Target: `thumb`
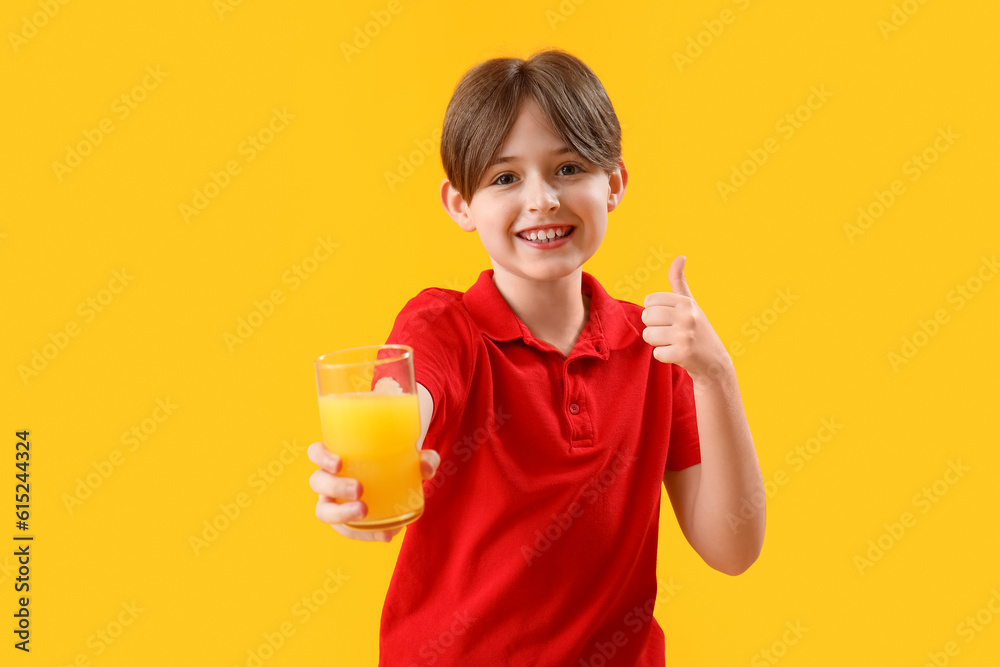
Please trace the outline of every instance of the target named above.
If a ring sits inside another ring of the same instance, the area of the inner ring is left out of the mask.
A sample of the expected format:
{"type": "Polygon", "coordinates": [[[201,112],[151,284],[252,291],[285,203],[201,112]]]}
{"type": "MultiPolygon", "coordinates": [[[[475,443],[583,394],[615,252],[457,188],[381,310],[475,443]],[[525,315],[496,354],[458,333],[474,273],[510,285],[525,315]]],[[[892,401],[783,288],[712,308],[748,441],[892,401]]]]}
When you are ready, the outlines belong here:
{"type": "Polygon", "coordinates": [[[693,297],[688,287],[684,274],[684,268],[686,261],[686,257],[682,255],[674,259],[668,271],[668,278],[672,293],[679,294],[693,299],[693,297]]]}

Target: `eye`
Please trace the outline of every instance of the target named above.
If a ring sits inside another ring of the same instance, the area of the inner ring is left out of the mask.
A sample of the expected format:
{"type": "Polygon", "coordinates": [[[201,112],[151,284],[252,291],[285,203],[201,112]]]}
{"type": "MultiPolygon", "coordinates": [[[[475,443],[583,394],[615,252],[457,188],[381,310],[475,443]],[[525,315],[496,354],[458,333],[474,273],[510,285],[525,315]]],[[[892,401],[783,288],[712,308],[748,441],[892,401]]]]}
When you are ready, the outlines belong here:
{"type": "Polygon", "coordinates": [[[578,165],[571,163],[560,166],[560,170],[568,168],[575,170],[569,174],[563,174],[566,175],[573,175],[583,172],[583,168],[578,165]]]}
{"type": "Polygon", "coordinates": [[[496,177],[493,182],[493,184],[508,185],[514,181],[500,182],[500,180],[506,177],[513,178],[513,175],[508,172],[504,172],[496,177]]]}

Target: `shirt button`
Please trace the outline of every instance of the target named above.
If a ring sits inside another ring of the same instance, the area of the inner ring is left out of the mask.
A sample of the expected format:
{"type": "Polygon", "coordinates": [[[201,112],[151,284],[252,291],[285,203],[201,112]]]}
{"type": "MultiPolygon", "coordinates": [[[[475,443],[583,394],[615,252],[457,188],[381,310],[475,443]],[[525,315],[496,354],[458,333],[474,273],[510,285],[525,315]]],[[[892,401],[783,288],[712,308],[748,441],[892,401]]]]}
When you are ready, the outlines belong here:
{"type": "Polygon", "coordinates": [[[569,407],[569,410],[571,414],[575,415],[579,413],[580,411],[579,405],[575,403],[571,403],[569,407]]]}

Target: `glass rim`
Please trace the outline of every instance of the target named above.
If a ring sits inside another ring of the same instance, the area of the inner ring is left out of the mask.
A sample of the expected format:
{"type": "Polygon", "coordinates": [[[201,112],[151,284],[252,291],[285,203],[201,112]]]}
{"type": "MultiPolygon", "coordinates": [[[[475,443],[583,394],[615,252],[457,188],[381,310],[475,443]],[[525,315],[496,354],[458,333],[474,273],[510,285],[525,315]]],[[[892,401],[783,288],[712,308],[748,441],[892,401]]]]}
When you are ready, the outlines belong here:
{"type": "Polygon", "coordinates": [[[376,366],[405,360],[413,357],[413,349],[410,345],[398,344],[380,344],[354,347],[337,350],[320,355],[314,362],[317,367],[329,367],[346,368],[354,366],[376,366]],[[378,350],[387,349],[397,350],[401,353],[390,358],[372,359],[367,361],[347,362],[333,362],[323,361],[328,357],[353,352],[368,350],[378,350]]]}

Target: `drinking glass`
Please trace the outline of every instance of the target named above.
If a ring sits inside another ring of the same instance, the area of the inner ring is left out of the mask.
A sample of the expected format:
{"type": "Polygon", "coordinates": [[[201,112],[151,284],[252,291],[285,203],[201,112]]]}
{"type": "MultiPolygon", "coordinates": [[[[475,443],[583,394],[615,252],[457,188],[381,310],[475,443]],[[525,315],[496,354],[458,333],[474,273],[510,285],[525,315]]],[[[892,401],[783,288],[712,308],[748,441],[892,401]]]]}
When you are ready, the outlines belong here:
{"type": "Polygon", "coordinates": [[[322,433],[325,446],[343,460],[340,475],[359,480],[363,490],[362,499],[369,508],[364,520],[344,523],[358,530],[387,530],[410,524],[423,514],[424,502],[419,453],[416,445],[420,432],[420,415],[413,364],[413,349],[405,345],[375,345],[341,350],[322,355],[315,362],[322,433]]]}

